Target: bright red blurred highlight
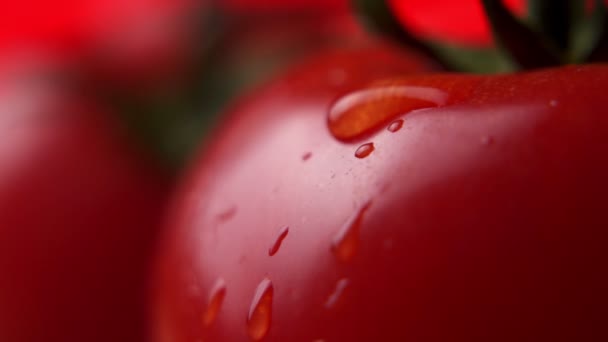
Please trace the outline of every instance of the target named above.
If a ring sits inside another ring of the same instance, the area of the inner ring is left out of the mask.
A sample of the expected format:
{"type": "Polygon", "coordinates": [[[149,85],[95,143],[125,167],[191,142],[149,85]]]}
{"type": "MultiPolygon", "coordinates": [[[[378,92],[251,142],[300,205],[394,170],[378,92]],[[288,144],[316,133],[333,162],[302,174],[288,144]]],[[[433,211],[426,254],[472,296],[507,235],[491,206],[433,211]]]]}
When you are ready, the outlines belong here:
{"type": "Polygon", "coordinates": [[[55,51],[62,51],[75,49],[94,41],[98,40],[105,35],[111,35],[118,31],[128,31],[149,18],[156,18],[160,16],[170,16],[182,9],[191,0],[56,0],[52,1],[38,0],[23,0],[21,1],[4,1],[0,3],[0,21],[2,25],[0,32],[0,48],[26,45],[46,48],[55,51]]]}
{"type": "MultiPolygon", "coordinates": [[[[480,1],[476,0],[390,0],[390,4],[399,18],[406,27],[417,35],[426,38],[470,45],[489,45],[492,41],[491,32],[480,1]]],[[[505,4],[516,13],[521,14],[525,11],[525,0],[504,0],[505,4]]]]}

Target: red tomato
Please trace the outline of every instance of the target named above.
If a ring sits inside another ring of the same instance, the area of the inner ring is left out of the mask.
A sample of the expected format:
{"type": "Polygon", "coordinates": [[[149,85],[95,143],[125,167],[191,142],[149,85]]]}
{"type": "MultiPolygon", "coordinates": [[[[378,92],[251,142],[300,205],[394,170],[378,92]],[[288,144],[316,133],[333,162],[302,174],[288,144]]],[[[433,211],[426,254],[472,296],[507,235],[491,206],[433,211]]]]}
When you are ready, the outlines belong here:
{"type": "Polygon", "coordinates": [[[511,75],[479,76],[448,74],[407,76],[407,70],[419,70],[421,66],[369,53],[343,53],[319,58],[297,68],[237,105],[186,181],[176,203],[161,256],[155,310],[158,341],[243,341],[247,340],[284,341],[607,341],[605,309],[608,305],[606,267],[608,260],[608,205],[605,199],[608,188],[608,114],[605,98],[608,76],[607,65],[572,66],[511,75]],[[384,81],[372,81],[387,75],[405,75],[384,81]]]}
{"type": "Polygon", "coordinates": [[[0,8],[3,27],[0,33],[0,46],[4,47],[12,45],[42,45],[48,48],[67,50],[78,49],[94,40],[103,39],[104,36],[113,35],[117,38],[121,38],[119,34],[129,34],[131,30],[144,28],[159,23],[158,19],[168,19],[168,15],[176,15],[192,2],[188,0],[140,0],[125,2],[117,0],[102,1],[98,0],[81,1],[75,0],[59,0],[51,2],[40,0],[24,0],[16,2],[3,2],[0,8]]]}
{"type": "Polygon", "coordinates": [[[0,32],[0,52],[16,49],[34,49],[42,53],[55,55],[80,64],[85,59],[93,65],[86,65],[98,72],[95,76],[111,82],[131,84],[136,81],[141,85],[155,78],[167,77],[168,73],[175,71],[185,57],[188,41],[187,15],[191,15],[192,8],[204,4],[207,0],[137,0],[133,1],[111,0],[58,0],[54,1],[36,0],[25,0],[21,1],[5,1],[0,4],[0,21],[2,25],[0,32]]]}
{"type": "MultiPolygon", "coordinates": [[[[379,77],[386,77],[396,72],[405,73],[432,69],[432,63],[410,53],[403,56],[383,48],[368,48],[357,51],[340,51],[324,55],[282,79],[277,86],[280,90],[277,95],[297,96],[302,102],[295,107],[330,96],[337,92],[341,93],[356,89],[379,77]]],[[[198,265],[193,269],[187,266],[194,256],[189,249],[184,249],[186,259],[182,260],[177,250],[170,249],[164,260],[163,282],[158,292],[161,297],[156,312],[160,315],[169,317],[158,318],[153,327],[158,341],[172,340],[179,341],[190,341],[200,337],[204,302],[212,284],[216,279],[205,279],[203,283],[188,278],[184,288],[183,277],[200,277],[198,265]]],[[[228,202],[220,199],[209,208],[214,211],[212,220],[220,223],[241,215],[244,207],[237,207],[230,197],[228,202]]],[[[251,133],[257,132],[269,123],[266,114],[258,112],[260,120],[255,122],[247,131],[251,133]]],[[[229,164],[236,160],[234,155],[217,156],[229,164]]],[[[245,141],[234,136],[235,140],[225,142],[235,146],[245,141]]],[[[295,157],[298,162],[310,150],[301,150],[295,157]]],[[[211,335],[219,339],[225,332],[216,331],[211,335]]],[[[228,299],[239,289],[229,289],[228,299]]],[[[242,119],[233,115],[234,124],[242,119]]],[[[190,192],[189,186],[184,186],[185,194],[190,192]]],[[[273,110],[273,117],[279,118],[278,113],[273,110]]],[[[241,324],[242,315],[236,313],[241,324]]],[[[184,219],[179,215],[176,220],[184,219]]],[[[230,339],[228,334],[223,336],[230,339]]],[[[170,246],[181,248],[176,245],[170,246]]]]}
{"type": "MultiPolygon", "coordinates": [[[[457,1],[447,0],[389,0],[389,4],[403,24],[409,30],[422,38],[460,44],[481,46],[492,45],[492,35],[489,24],[485,15],[481,1],[475,0],[461,0],[457,1]]],[[[504,4],[517,16],[524,18],[528,2],[523,0],[503,0],[504,4]]],[[[586,0],[587,9],[592,9],[594,0],[586,0]]],[[[608,1],[604,1],[607,5],[608,1]]]]}
{"type": "MultiPolygon", "coordinates": [[[[120,125],[100,107],[69,97],[36,76],[27,76],[17,73],[9,76],[5,74],[0,81],[0,227],[0,341],[105,341],[144,341],[145,278],[150,250],[155,238],[169,183],[167,175],[128,138],[120,125]]],[[[1,70],[23,70],[28,68],[21,66],[1,70]]]]}
{"type": "MultiPolygon", "coordinates": [[[[398,17],[406,27],[414,33],[425,38],[472,45],[490,45],[492,38],[490,27],[484,14],[481,2],[477,0],[462,0],[458,1],[448,0],[390,0],[390,4],[398,17]]],[[[522,15],[525,9],[525,0],[509,0],[504,3],[517,14],[522,15]]]]}

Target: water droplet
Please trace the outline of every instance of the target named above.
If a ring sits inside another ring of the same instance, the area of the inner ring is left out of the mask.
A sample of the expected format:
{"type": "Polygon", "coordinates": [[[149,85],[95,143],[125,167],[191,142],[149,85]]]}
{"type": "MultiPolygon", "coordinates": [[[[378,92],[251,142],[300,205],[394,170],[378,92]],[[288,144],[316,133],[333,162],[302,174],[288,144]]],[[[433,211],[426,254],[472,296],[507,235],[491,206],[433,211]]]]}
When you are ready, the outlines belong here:
{"type": "Polygon", "coordinates": [[[281,229],[277,238],[271,247],[270,247],[268,252],[269,256],[273,256],[277,253],[281,246],[282,242],[287,235],[289,231],[289,228],[290,227],[286,226],[281,229]]]}
{"type": "Polygon", "coordinates": [[[395,116],[407,113],[417,109],[437,107],[443,105],[447,102],[448,96],[446,92],[436,88],[420,86],[385,86],[356,91],[348,94],[338,99],[329,110],[328,121],[330,131],[338,140],[349,140],[357,138],[383,126],[395,116]]]}
{"type": "Polygon", "coordinates": [[[480,141],[482,145],[490,145],[494,143],[494,138],[491,136],[485,136],[481,137],[480,141]]]}
{"type": "Polygon", "coordinates": [[[224,222],[229,220],[233,218],[236,215],[237,211],[237,207],[235,206],[231,206],[233,207],[228,208],[217,215],[217,219],[220,221],[224,222]]]}
{"type": "Polygon", "coordinates": [[[247,318],[247,330],[250,338],[256,341],[261,340],[266,335],[270,328],[272,312],[273,288],[272,282],[268,278],[264,278],[257,287],[251,304],[247,318]]]}
{"type": "Polygon", "coordinates": [[[355,152],[355,156],[360,159],[364,158],[368,156],[373,152],[375,148],[373,143],[367,143],[360,146],[359,146],[355,152]]]}
{"type": "Polygon", "coordinates": [[[324,305],[326,309],[331,309],[338,301],[342,295],[347,286],[349,285],[350,281],[346,278],[342,278],[337,282],[333,291],[327,299],[324,305]]]}
{"type": "Polygon", "coordinates": [[[398,131],[402,128],[403,124],[403,119],[399,119],[394,121],[388,126],[387,130],[393,133],[398,131]]]}
{"type": "Polygon", "coordinates": [[[209,294],[208,304],[207,308],[202,317],[203,325],[208,326],[214,322],[221,307],[226,293],[226,286],[225,281],[220,277],[215,283],[211,290],[209,294]]]}
{"type": "Polygon", "coordinates": [[[305,161],[309,160],[312,156],[312,153],[311,152],[307,152],[302,155],[302,160],[305,161]]]}
{"type": "Polygon", "coordinates": [[[347,220],[334,237],[332,241],[331,249],[334,255],[340,260],[346,262],[350,261],[354,256],[358,248],[360,228],[365,213],[371,205],[371,201],[368,201],[358,209],[356,213],[347,220]]]}

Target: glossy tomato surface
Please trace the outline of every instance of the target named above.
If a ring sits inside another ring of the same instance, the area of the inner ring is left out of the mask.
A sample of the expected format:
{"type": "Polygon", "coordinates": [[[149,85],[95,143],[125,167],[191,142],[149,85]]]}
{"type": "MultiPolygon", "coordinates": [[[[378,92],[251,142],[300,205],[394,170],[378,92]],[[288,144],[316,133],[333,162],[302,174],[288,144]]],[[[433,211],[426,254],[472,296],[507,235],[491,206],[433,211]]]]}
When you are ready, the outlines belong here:
{"type": "Polygon", "coordinates": [[[604,199],[607,188],[608,115],[603,92],[608,83],[608,67],[603,65],[568,67],[502,76],[470,76],[454,74],[410,75],[411,67],[375,53],[345,53],[317,58],[295,69],[236,105],[183,186],[174,208],[161,255],[155,303],[156,341],[445,341],[602,341],[606,339],[607,282],[604,270],[608,261],[608,207],[604,199]]]}
{"type": "MultiPolygon", "coordinates": [[[[76,97],[61,94],[58,87],[40,79],[37,71],[33,74],[3,74],[0,83],[0,223],[0,340],[20,342],[39,341],[145,341],[145,279],[151,246],[154,242],[170,182],[166,174],[133,142],[112,115],[101,108],[76,97]]],[[[7,68],[13,71],[26,68],[7,68]]]]}

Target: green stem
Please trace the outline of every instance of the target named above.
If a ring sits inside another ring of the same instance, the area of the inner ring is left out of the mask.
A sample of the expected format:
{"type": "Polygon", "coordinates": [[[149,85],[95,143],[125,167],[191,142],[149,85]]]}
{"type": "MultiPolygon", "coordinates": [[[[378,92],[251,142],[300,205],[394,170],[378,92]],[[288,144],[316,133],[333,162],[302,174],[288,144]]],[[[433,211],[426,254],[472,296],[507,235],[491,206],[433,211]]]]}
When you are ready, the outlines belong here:
{"type": "Polygon", "coordinates": [[[404,28],[400,22],[395,16],[387,1],[389,0],[353,0],[353,4],[356,11],[365,26],[376,33],[392,39],[397,42],[417,50],[421,53],[432,59],[437,61],[443,68],[449,69],[450,63],[444,60],[439,56],[435,52],[431,47],[416,37],[404,28]]]}
{"type": "Polygon", "coordinates": [[[591,27],[590,31],[596,34],[591,38],[595,40],[590,45],[594,47],[590,52],[587,60],[591,62],[604,62],[608,61],[608,15],[605,3],[601,0],[596,0],[594,10],[589,21],[591,27]]]}
{"type": "Polygon", "coordinates": [[[525,69],[531,69],[559,65],[561,61],[550,50],[545,40],[532,30],[521,23],[518,19],[513,16],[500,0],[482,0],[482,2],[496,38],[509,53],[518,65],[525,69]]]}
{"type": "Polygon", "coordinates": [[[496,73],[513,71],[516,67],[504,55],[492,48],[475,48],[459,46],[437,41],[422,40],[408,31],[395,16],[387,0],[353,0],[353,6],[366,27],[379,35],[390,38],[400,44],[416,50],[430,59],[434,60],[438,65],[447,70],[453,70],[476,73],[496,73]]]}
{"type": "MultiPolygon", "coordinates": [[[[553,44],[561,51],[565,51],[569,49],[570,43],[570,34],[572,18],[571,14],[574,8],[573,0],[529,0],[529,17],[543,36],[550,37],[553,44]]],[[[574,0],[576,2],[582,3],[584,1],[574,0]]]]}

